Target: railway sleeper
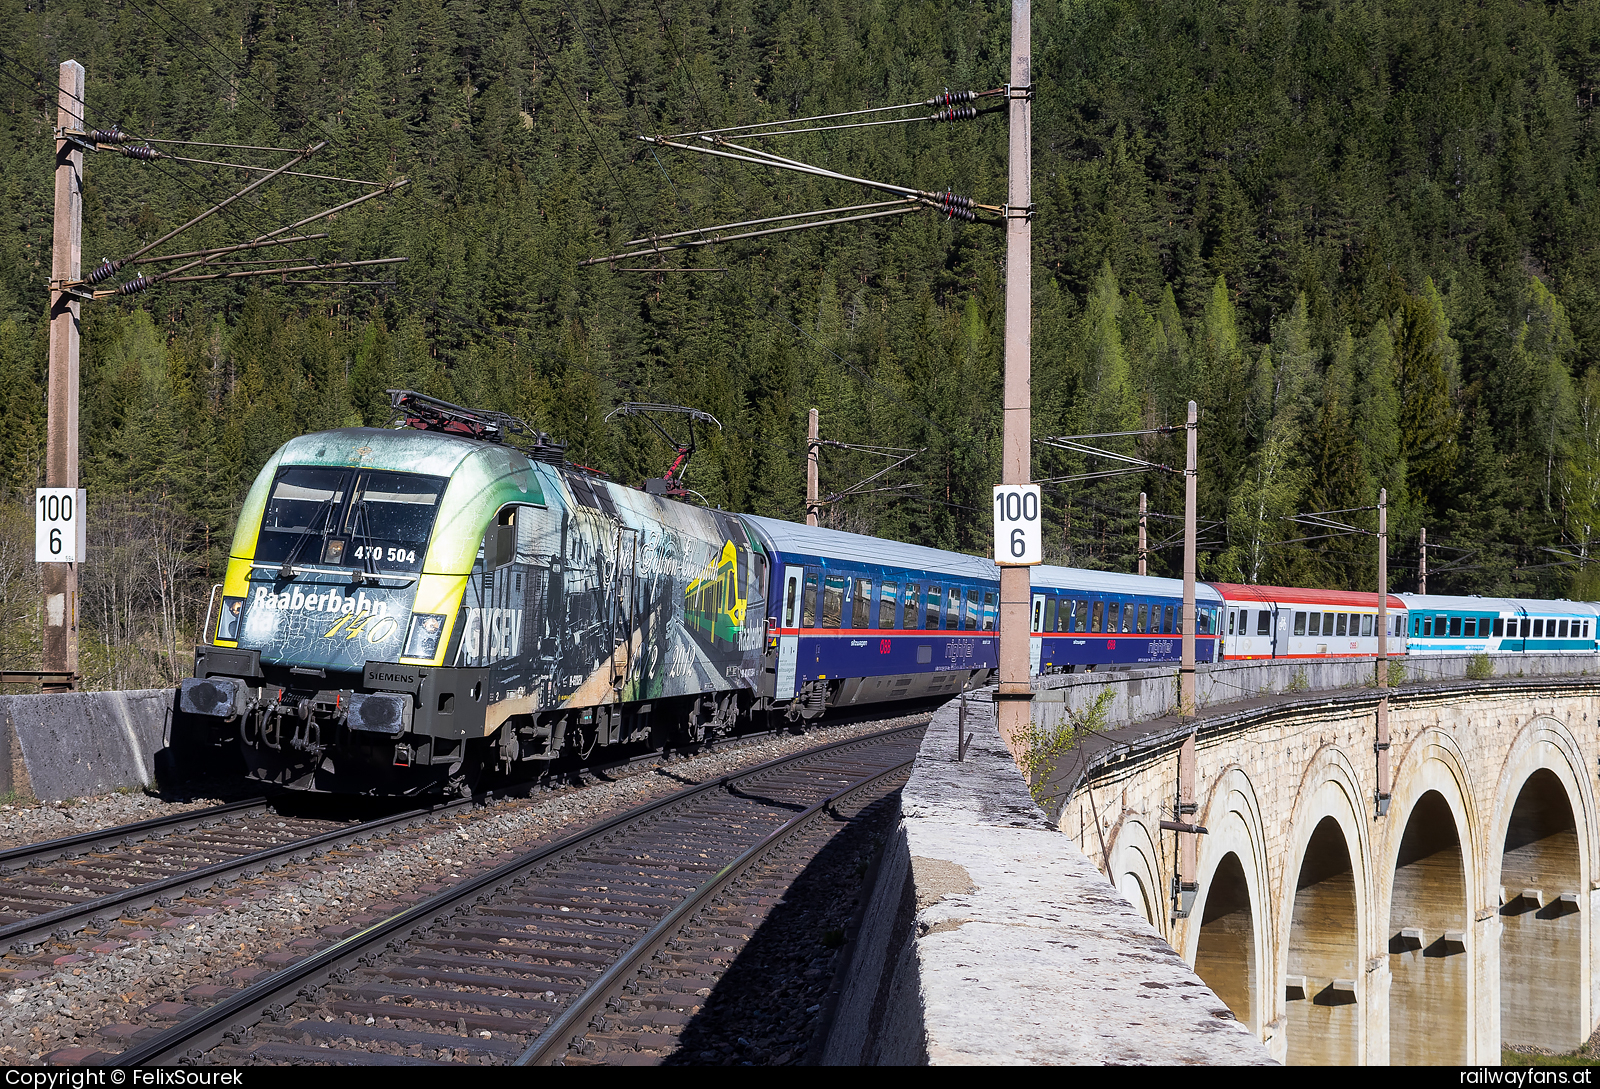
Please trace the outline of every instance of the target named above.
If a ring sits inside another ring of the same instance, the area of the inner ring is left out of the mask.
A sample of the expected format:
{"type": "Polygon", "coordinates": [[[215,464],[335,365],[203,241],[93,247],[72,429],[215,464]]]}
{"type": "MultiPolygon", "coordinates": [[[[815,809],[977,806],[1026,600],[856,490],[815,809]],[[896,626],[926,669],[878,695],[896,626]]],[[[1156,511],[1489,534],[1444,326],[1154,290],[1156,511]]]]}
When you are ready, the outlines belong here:
{"type": "Polygon", "coordinates": [[[551,1014],[562,1009],[561,1003],[541,998],[527,998],[468,991],[456,991],[429,987],[407,988],[396,985],[370,982],[358,984],[334,984],[327,989],[330,995],[348,996],[346,1001],[370,1000],[391,1011],[387,1016],[393,1017],[415,1007],[410,1002],[465,1003],[483,1007],[545,1015],[551,1014]],[[383,1002],[384,997],[394,999],[392,1003],[383,1002]]]}
{"type": "MultiPolygon", "coordinates": [[[[387,1044],[407,1047],[414,1046],[436,1050],[450,1049],[452,1053],[463,1052],[483,1057],[509,1059],[520,1055],[525,1046],[520,1043],[491,1039],[408,1031],[376,1025],[353,1024],[306,1019],[280,1025],[262,1024],[257,1026],[257,1032],[292,1041],[307,1038],[314,1042],[320,1040],[335,1044],[347,1037],[359,1044],[387,1044]]],[[[325,1054],[337,1054],[337,1050],[331,1047],[325,1054]]]]}
{"type": "Polygon", "coordinates": [[[525,977],[513,977],[484,973],[448,972],[410,968],[390,965],[381,965],[371,969],[372,974],[388,979],[424,981],[468,987],[477,987],[536,994],[575,994],[587,989],[587,981],[574,983],[563,980],[533,979],[525,977]]]}
{"type": "MultiPolygon", "coordinates": [[[[387,1019],[394,1022],[410,1021],[453,1026],[472,1032],[487,1031],[517,1037],[536,1036],[549,1021],[548,1017],[516,1018],[467,1010],[456,1010],[418,1005],[400,1006],[388,1003],[336,1000],[322,1004],[331,1013],[362,1018],[387,1019]]],[[[457,995],[449,1001],[478,1006],[490,1005],[489,996],[457,995]]]]}

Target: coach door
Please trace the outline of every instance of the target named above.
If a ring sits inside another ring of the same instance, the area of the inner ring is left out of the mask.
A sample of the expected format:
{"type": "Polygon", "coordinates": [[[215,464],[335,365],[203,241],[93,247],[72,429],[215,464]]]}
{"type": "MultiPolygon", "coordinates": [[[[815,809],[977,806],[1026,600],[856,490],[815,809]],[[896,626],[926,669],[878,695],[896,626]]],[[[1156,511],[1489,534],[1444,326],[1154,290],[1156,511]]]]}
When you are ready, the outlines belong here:
{"type": "Polygon", "coordinates": [[[1045,605],[1044,595],[1033,595],[1030,646],[1030,674],[1037,675],[1041,672],[1042,644],[1041,632],[1043,628],[1045,605]]]}
{"type": "MultiPolygon", "coordinates": [[[[799,637],[794,634],[779,634],[775,699],[790,699],[794,698],[799,637]]],[[[790,632],[799,627],[801,603],[801,591],[804,569],[798,566],[786,566],[780,603],[779,626],[782,632],[790,632]]]]}

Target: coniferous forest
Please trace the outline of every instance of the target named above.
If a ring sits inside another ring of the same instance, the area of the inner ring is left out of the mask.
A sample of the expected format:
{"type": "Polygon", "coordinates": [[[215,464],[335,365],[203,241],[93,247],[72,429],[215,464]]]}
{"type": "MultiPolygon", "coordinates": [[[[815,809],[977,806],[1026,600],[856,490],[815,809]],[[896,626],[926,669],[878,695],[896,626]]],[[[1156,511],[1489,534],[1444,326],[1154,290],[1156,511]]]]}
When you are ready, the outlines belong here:
{"type": "MultiPolygon", "coordinates": [[[[386,422],[388,386],[515,413],[569,445],[570,458],[632,484],[662,472],[672,453],[642,419],[603,420],[623,400],[693,405],[721,420],[694,458],[688,482],[713,505],[794,519],[803,516],[806,413],[818,407],[825,440],[925,452],[826,515],[839,527],[973,553],[989,551],[989,488],[999,479],[1003,232],[928,212],[589,267],[578,263],[647,236],[883,198],[837,182],[653,147],[635,137],[881,106],[1003,84],[1008,70],[1010,4],[792,0],[0,0],[0,663],[32,668],[40,632],[30,501],[42,478],[56,67],[73,57],[87,68],[87,125],[142,137],[288,149],[328,142],[301,172],[410,184],[315,227],[329,237],[244,257],[300,263],[405,256],[407,263],[302,278],[391,280],[377,285],[295,284],[282,277],[176,284],[83,307],[81,475],[90,497],[90,561],[82,568],[83,670],[96,688],[169,684],[182,674],[247,486],[276,445],[306,430],[386,422]]],[[[1388,489],[1391,586],[1415,588],[1419,530],[1428,529],[1430,592],[1600,597],[1595,568],[1576,562],[1600,533],[1600,6],[1580,0],[1035,0],[1033,435],[1123,432],[1182,423],[1189,398],[1200,404],[1202,578],[1356,588],[1376,585],[1371,537],[1318,539],[1285,515],[1371,506],[1388,489]]],[[[218,163],[282,164],[285,154],[155,143],[192,163],[92,153],[85,164],[84,267],[131,254],[257,176],[218,163]]],[[[1005,202],[1004,113],[965,122],[853,128],[767,141],[778,153],[869,179],[1005,202]]],[[[1139,491],[1157,515],[1182,515],[1181,477],[1157,472],[1047,487],[1047,557],[1073,566],[1133,570],[1139,491]]],[[[316,178],[279,178],[157,252],[191,251],[245,240],[361,194],[362,187],[316,178]]],[[[827,447],[822,490],[840,492],[888,463],[871,452],[827,447]]],[[[1182,467],[1182,434],[1106,441],[1155,462],[1182,467]]],[[[1105,466],[1038,444],[1033,475],[1044,481],[1105,466]]],[[[1179,570],[1178,522],[1154,518],[1152,573],[1179,570]]],[[[1339,516],[1373,528],[1373,511],[1339,516]]]]}

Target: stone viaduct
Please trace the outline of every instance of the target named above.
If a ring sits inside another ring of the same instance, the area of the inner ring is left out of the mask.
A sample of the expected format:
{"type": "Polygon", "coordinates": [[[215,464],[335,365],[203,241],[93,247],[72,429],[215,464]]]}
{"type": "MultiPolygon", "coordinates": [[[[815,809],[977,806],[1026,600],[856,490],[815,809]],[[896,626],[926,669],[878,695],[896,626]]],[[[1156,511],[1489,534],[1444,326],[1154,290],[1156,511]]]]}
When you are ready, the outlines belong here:
{"type": "MultiPolygon", "coordinates": [[[[1308,677],[1271,664],[1231,674],[1232,706],[1187,721],[1146,712],[1167,710],[1170,679],[1132,676],[1059,678],[1060,689],[1038,695],[1036,722],[1083,721],[1093,694],[1114,691],[1112,723],[1056,771],[1047,808],[1065,833],[1279,1061],[1295,1064],[1496,1064],[1504,1044],[1570,1051],[1588,1038],[1600,1013],[1600,939],[1593,922],[1600,867],[1600,820],[1595,784],[1600,740],[1600,663],[1589,657],[1545,666],[1564,675],[1450,679],[1451,663],[1429,664],[1435,675],[1390,691],[1391,797],[1380,807],[1374,746],[1377,693],[1368,684],[1373,664],[1341,666],[1350,676],[1308,677]],[[1186,915],[1173,891],[1184,834],[1160,828],[1174,819],[1184,742],[1192,736],[1197,813],[1176,818],[1201,824],[1190,880],[1199,884],[1186,915]]],[[[1502,673],[1527,663],[1498,663],[1502,673]]]]}

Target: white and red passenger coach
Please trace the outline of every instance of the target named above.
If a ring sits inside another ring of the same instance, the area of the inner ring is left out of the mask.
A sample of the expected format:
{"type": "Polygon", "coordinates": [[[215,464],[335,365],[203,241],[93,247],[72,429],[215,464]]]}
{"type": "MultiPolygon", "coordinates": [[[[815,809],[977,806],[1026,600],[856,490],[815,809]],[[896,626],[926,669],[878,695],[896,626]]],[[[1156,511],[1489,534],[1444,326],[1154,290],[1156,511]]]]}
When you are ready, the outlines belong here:
{"type": "MultiPolygon", "coordinates": [[[[1370,593],[1211,582],[1211,586],[1225,599],[1219,629],[1222,661],[1279,658],[1320,658],[1376,656],[1380,630],[1379,595],[1370,593]]],[[[1396,595],[1388,595],[1386,623],[1388,634],[1386,653],[1393,658],[1406,654],[1406,604],[1396,595]]]]}

